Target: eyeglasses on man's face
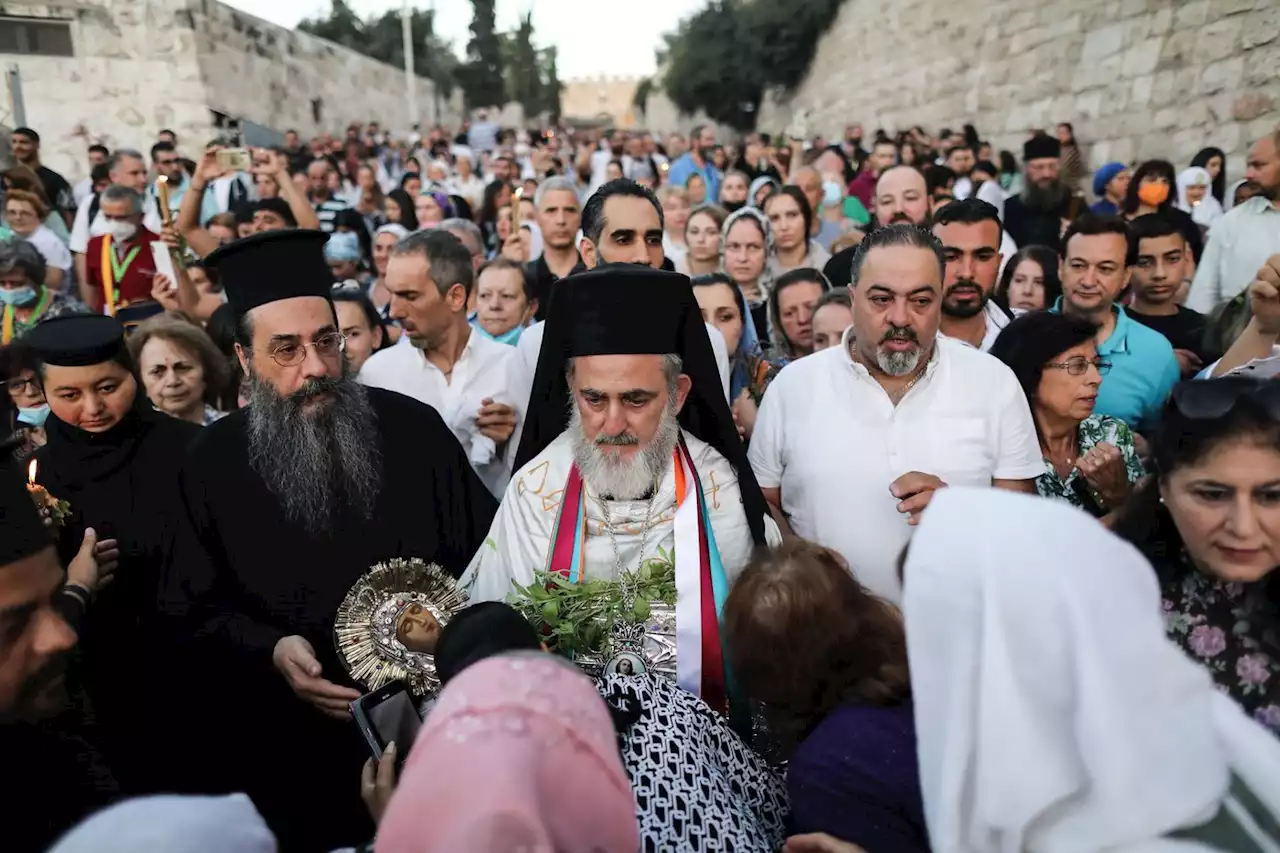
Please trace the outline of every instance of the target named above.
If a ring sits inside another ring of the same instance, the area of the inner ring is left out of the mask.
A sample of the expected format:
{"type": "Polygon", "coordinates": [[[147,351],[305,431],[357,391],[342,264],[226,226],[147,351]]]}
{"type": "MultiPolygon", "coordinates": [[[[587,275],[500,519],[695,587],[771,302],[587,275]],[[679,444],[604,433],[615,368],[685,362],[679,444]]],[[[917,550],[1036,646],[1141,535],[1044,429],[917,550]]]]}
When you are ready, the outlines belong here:
{"type": "Polygon", "coordinates": [[[1077,356],[1060,363],[1045,363],[1045,368],[1063,369],[1067,371],[1069,375],[1076,376],[1084,375],[1091,366],[1096,368],[1100,375],[1105,375],[1110,371],[1112,364],[1100,358],[1088,359],[1082,356],[1077,356]]]}
{"type": "Polygon", "coordinates": [[[297,366],[305,360],[307,348],[312,347],[321,358],[328,359],[334,358],[345,350],[346,337],[339,333],[335,332],[321,336],[309,344],[300,342],[280,344],[270,351],[270,357],[278,364],[286,367],[297,366]]]}

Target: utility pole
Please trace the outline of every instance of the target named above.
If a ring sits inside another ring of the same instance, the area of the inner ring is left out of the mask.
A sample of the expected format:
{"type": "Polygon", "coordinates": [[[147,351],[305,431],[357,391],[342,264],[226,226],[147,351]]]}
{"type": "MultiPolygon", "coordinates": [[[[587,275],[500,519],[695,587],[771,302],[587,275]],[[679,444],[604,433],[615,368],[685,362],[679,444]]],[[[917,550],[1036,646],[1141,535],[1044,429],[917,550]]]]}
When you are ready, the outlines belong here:
{"type": "Polygon", "coordinates": [[[407,118],[411,127],[419,122],[416,94],[416,78],[414,70],[414,60],[411,11],[410,0],[402,0],[401,14],[406,86],[407,118]]]}

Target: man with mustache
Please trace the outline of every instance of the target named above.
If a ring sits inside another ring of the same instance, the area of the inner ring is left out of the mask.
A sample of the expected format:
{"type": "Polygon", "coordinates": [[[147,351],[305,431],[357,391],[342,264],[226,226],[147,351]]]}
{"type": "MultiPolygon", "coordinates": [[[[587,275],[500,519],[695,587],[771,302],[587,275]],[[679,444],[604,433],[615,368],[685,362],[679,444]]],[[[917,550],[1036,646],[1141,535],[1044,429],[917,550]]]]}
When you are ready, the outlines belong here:
{"type": "Polygon", "coordinates": [[[977,198],[968,198],[940,208],[934,218],[932,233],[942,243],[946,262],[941,308],[941,334],[987,352],[1001,331],[1011,321],[1009,315],[991,299],[1000,269],[1001,224],[995,206],[977,198]]]}
{"type": "Polygon", "coordinates": [[[666,553],[673,555],[677,590],[675,654],[657,654],[649,663],[721,711],[727,710],[726,680],[718,640],[715,602],[746,564],[754,548],[781,541],[751,470],[718,379],[716,366],[688,277],[678,274],[614,263],[560,281],[554,292],[532,397],[514,474],[488,537],[460,581],[475,601],[503,601],[519,586],[533,585],[536,571],[551,570],[573,581],[591,578],[633,585],[642,566],[666,553]]]}
{"type": "Polygon", "coordinates": [[[928,231],[915,225],[892,224],[871,231],[859,246],[851,271],[854,323],[840,344],[791,363],[773,381],[761,405],[749,451],[750,462],[777,519],[801,537],[838,550],[861,582],[878,595],[897,601],[901,593],[896,564],[903,547],[936,490],[950,484],[992,486],[1031,493],[1043,464],[1031,412],[1015,376],[1003,363],[939,333],[946,261],[941,243],[928,231]]]}
{"type": "Polygon", "coordinates": [[[1038,132],[1024,143],[1023,154],[1025,184],[1021,195],[1006,199],[1004,226],[1018,247],[1036,244],[1049,246],[1061,251],[1061,236],[1069,223],[1087,210],[1086,200],[1061,180],[1061,143],[1057,139],[1038,132]]]}
{"type": "Polygon", "coordinates": [[[352,376],[330,296],[331,277],[322,252],[327,235],[315,230],[287,230],[254,235],[224,246],[205,260],[223,284],[238,325],[236,351],[247,378],[248,406],[205,429],[191,448],[181,472],[183,507],[161,595],[189,674],[200,673],[191,704],[208,726],[205,756],[194,748],[185,760],[208,762],[211,784],[249,792],[286,849],[325,850],[366,841],[372,832],[354,784],[366,755],[352,732],[348,705],[361,694],[339,666],[333,640],[333,614],[352,584],[375,563],[393,557],[418,557],[458,575],[478,547],[495,511],[495,501],[474,473],[458,442],[435,410],[398,393],[362,386],[352,376]]]}
{"type": "MultiPolygon", "coordinates": [[[[108,804],[116,794],[115,782],[92,748],[69,732],[76,724],[66,716],[69,700],[64,687],[64,672],[77,641],[77,627],[99,584],[100,568],[95,559],[95,538],[90,530],[65,574],[59,561],[54,540],[36,509],[21,471],[7,463],[0,467],[0,619],[0,751],[8,768],[21,768],[22,780],[12,779],[5,792],[5,810],[14,817],[6,825],[4,850],[19,853],[43,852],[64,831],[91,812],[108,804]]],[[[10,455],[0,447],[0,455],[7,461],[10,455]]]]}

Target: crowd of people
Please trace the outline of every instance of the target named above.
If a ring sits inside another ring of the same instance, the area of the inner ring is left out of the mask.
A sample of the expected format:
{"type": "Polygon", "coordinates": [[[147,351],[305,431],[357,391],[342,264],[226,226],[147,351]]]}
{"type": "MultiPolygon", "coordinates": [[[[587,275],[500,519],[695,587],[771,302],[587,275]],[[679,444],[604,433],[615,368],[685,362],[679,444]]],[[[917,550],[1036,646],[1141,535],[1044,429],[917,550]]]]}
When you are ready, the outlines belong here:
{"type": "Polygon", "coordinates": [[[375,123],[243,152],[227,138],[199,148],[163,130],[148,150],[88,148],[89,178],[74,185],[41,163],[37,130],[13,131],[14,166],[4,172],[0,272],[3,469],[0,476],[0,749],[24,775],[5,850],[374,851],[749,851],[799,853],[1040,850],[1280,850],[1280,150],[1280,129],[1251,142],[1243,165],[1208,146],[1183,169],[1161,159],[1092,169],[1070,123],[1029,131],[1020,153],[994,150],[973,127],[820,137],[576,130],[504,130],[481,112],[459,129],[397,138],[375,123]],[[371,759],[350,708],[371,687],[350,671],[334,637],[338,606],[373,566],[412,557],[442,568],[469,600],[429,641],[440,688],[424,699],[418,736],[371,759]]]}

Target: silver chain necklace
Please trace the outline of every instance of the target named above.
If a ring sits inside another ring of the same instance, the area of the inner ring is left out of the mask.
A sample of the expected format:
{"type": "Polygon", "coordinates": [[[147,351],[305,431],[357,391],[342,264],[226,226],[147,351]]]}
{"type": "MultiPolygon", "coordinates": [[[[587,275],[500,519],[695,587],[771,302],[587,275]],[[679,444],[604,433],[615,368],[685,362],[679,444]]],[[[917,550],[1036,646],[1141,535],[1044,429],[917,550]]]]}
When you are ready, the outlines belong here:
{"type": "Polygon", "coordinates": [[[608,532],[615,560],[615,568],[622,591],[621,602],[624,614],[631,612],[640,581],[640,570],[643,565],[645,546],[652,516],[652,510],[659,488],[655,485],[647,504],[645,519],[642,526],[639,553],[635,572],[627,572],[624,568],[609,507],[602,497],[598,495],[594,496],[603,513],[605,526],[608,532]]]}

